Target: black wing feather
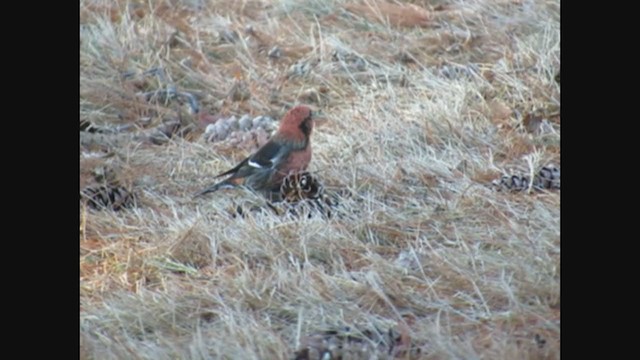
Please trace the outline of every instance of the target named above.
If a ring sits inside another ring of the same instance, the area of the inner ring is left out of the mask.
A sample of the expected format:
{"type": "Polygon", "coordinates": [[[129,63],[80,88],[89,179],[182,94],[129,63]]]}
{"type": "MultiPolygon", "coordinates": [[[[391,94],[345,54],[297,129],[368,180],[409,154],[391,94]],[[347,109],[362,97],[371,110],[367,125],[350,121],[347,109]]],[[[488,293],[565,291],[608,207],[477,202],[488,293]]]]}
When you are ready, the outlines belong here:
{"type": "Polygon", "coordinates": [[[286,147],[273,141],[269,141],[254,154],[246,158],[235,167],[214,177],[221,177],[226,175],[233,174],[232,178],[239,178],[247,176],[257,168],[249,165],[249,161],[258,165],[266,170],[273,168],[277,159],[286,153],[286,147]]]}

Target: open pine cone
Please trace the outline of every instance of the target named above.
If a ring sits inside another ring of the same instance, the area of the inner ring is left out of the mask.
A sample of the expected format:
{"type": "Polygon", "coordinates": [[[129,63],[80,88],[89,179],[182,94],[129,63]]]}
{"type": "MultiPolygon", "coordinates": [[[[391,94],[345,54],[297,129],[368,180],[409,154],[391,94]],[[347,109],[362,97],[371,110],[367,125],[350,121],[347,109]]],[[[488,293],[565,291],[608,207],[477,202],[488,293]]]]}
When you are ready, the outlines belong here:
{"type": "Polygon", "coordinates": [[[321,198],[324,193],[324,188],[317,178],[313,177],[310,173],[305,171],[306,172],[301,172],[289,174],[283,181],[280,190],[283,201],[290,203],[295,203],[304,200],[316,200],[321,198]]]}
{"type": "MultiPolygon", "coordinates": [[[[278,215],[290,214],[296,216],[304,216],[311,217],[315,213],[328,218],[332,217],[332,211],[338,204],[338,196],[325,193],[324,187],[317,177],[306,171],[301,172],[294,172],[285,177],[282,182],[279,191],[271,192],[265,194],[267,201],[266,205],[271,210],[278,215]]],[[[237,206],[233,212],[238,215],[244,217],[247,212],[241,206],[237,206]]],[[[254,206],[249,209],[249,212],[262,210],[260,206],[254,206]]]]}
{"type": "Polygon", "coordinates": [[[530,185],[533,190],[542,190],[547,189],[549,190],[560,189],[560,168],[550,165],[541,168],[531,181],[530,177],[525,175],[520,175],[504,176],[499,180],[493,183],[498,191],[503,190],[508,190],[516,192],[527,190],[530,185]]]}
{"type": "Polygon", "coordinates": [[[82,189],[80,193],[81,199],[91,208],[100,210],[105,209],[110,209],[116,211],[127,208],[131,208],[135,206],[136,202],[136,198],[134,194],[126,188],[120,184],[116,171],[109,167],[99,167],[93,170],[94,179],[99,185],[90,186],[82,189]]]}
{"type": "Polygon", "coordinates": [[[304,337],[301,342],[301,347],[294,355],[295,360],[354,359],[418,359],[421,354],[421,349],[412,345],[408,334],[404,334],[390,327],[387,332],[379,329],[370,329],[358,330],[345,327],[338,329],[318,332],[304,337]]]}
{"type": "Polygon", "coordinates": [[[86,201],[87,205],[95,209],[110,209],[117,211],[135,206],[135,196],[123,186],[109,184],[107,185],[103,185],[96,187],[87,187],[81,191],[81,198],[86,201]]]}

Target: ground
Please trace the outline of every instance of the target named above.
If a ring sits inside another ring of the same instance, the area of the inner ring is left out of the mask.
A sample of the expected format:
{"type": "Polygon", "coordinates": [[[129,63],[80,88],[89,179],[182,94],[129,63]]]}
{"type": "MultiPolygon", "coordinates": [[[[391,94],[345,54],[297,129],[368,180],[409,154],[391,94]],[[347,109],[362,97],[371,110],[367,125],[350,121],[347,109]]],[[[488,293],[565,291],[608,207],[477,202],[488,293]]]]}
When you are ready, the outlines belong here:
{"type": "Polygon", "coordinates": [[[96,209],[80,201],[80,352],[83,359],[309,359],[359,359],[560,359],[560,189],[510,191],[491,184],[505,175],[531,178],[545,165],[560,167],[560,0],[430,0],[418,1],[268,0],[260,1],[176,0],[154,1],[80,0],[80,187],[118,189],[119,197],[132,200],[120,209],[96,209]],[[212,176],[234,165],[264,143],[286,111],[295,104],[308,104],[320,117],[312,134],[313,158],[309,169],[335,201],[330,213],[308,210],[311,216],[271,210],[255,194],[232,188],[194,199],[192,195],[214,182],[212,176]]]}

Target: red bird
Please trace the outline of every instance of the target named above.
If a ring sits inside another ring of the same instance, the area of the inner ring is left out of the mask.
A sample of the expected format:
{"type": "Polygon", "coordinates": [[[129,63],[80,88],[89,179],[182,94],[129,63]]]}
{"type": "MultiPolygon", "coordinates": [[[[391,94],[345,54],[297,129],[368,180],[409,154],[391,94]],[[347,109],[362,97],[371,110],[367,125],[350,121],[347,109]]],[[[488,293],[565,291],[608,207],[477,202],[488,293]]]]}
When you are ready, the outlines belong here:
{"type": "Polygon", "coordinates": [[[281,121],[278,131],[270,140],[255,153],[245,159],[233,168],[218,175],[215,178],[230,175],[230,177],[209,187],[195,195],[196,197],[225,188],[235,187],[241,185],[269,195],[279,192],[282,181],[289,173],[307,170],[312,154],[310,138],[313,127],[312,111],[306,106],[301,105],[290,109],[281,121]]]}

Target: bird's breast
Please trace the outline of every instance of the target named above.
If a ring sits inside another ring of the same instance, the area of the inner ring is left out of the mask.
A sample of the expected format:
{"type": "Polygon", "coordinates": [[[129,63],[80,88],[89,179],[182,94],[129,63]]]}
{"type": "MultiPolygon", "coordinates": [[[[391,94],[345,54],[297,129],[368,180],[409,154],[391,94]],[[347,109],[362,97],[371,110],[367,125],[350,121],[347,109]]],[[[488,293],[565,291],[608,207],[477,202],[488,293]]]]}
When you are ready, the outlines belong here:
{"type": "Polygon", "coordinates": [[[293,171],[299,171],[306,170],[312,158],[312,153],[311,148],[312,147],[308,146],[304,149],[299,151],[295,151],[291,153],[286,161],[282,170],[287,173],[293,171]]]}

